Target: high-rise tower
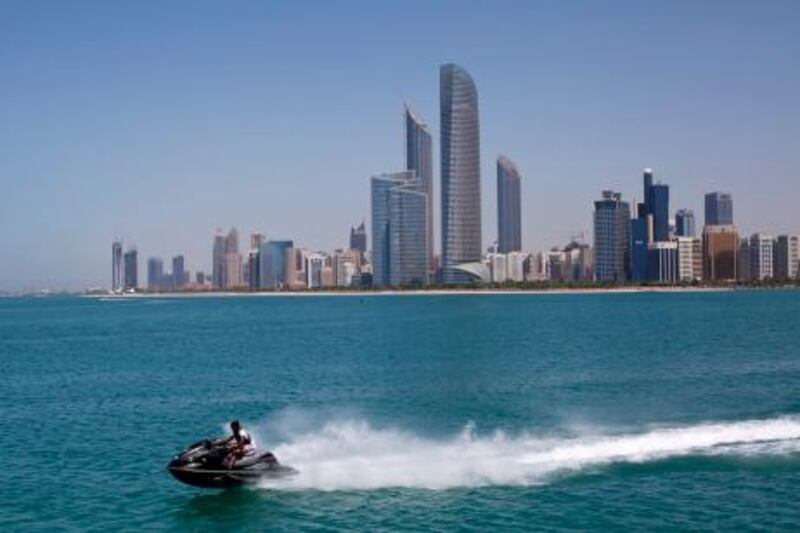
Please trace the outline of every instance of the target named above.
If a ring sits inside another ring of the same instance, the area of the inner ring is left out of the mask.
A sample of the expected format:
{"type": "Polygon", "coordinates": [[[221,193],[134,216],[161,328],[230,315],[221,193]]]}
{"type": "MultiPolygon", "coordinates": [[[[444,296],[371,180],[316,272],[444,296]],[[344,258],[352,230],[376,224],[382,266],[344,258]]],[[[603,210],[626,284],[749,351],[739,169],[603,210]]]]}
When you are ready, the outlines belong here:
{"type": "Polygon", "coordinates": [[[123,289],[124,281],[123,253],[122,242],[118,240],[112,243],[112,292],[118,292],[123,289]]]}
{"type": "Polygon", "coordinates": [[[475,83],[465,69],[455,64],[445,64],[440,69],[441,176],[442,232],[442,257],[443,279],[446,283],[465,283],[471,280],[468,274],[453,269],[460,264],[480,261],[481,255],[480,149],[479,128],[478,97],[475,83]]]}
{"type": "Polygon", "coordinates": [[[124,288],[126,291],[131,290],[136,290],[138,287],[138,265],[137,252],[136,248],[130,248],[124,255],[124,288]]]}
{"type": "Polygon", "coordinates": [[[367,238],[365,224],[363,220],[358,226],[351,226],[349,242],[349,248],[352,250],[356,250],[360,253],[360,257],[363,262],[364,256],[367,250],[367,238]]]}
{"type": "Polygon", "coordinates": [[[510,159],[501,155],[497,160],[497,205],[498,227],[498,253],[505,253],[521,250],[521,181],[518,169],[510,159]]]}
{"type": "Polygon", "coordinates": [[[406,104],[404,112],[405,132],[406,141],[405,145],[406,163],[406,169],[414,171],[419,184],[419,189],[427,195],[426,216],[427,221],[426,236],[426,246],[429,259],[429,269],[433,266],[434,251],[433,224],[433,185],[432,152],[432,138],[427,126],[420,116],[406,104]]]}
{"type": "Polygon", "coordinates": [[[378,287],[393,286],[421,285],[426,283],[429,263],[426,240],[427,224],[426,218],[427,208],[427,195],[423,192],[421,183],[417,180],[413,170],[377,176],[371,178],[372,234],[373,284],[378,287]]]}
{"type": "Polygon", "coordinates": [[[220,289],[224,287],[225,267],[225,245],[226,243],[225,236],[219,228],[214,237],[213,243],[212,262],[212,284],[215,288],[220,289]]]}
{"type": "Polygon", "coordinates": [[[232,228],[224,239],[224,261],[222,285],[225,289],[235,288],[242,285],[242,257],[239,252],[239,238],[237,228],[232,228]]]}
{"type": "Polygon", "coordinates": [[[675,235],[681,237],[695,237],[695,220],[693,211],[688,209],[681,209],[676,212],[675,221],[675,235]]]}
{"type": "Polygon", "coordinates": [[[597,281],[619,283],[627,281],[630,277],[630,208],[628,203],[622,200],[621,194],[610,191],[603,191],[601,199],[594,202],[595,208],[594,216],[595,270],[597,281]]]}
{"type": "Polygon", "coordinates": [[[728,193],[718,191],[705,194],[705,225],[729,225],[733,224],[733,213],[732,196],[728,193]]]}
{"type": "Polygon", "coordinates": [[[641,218],[647,219],[648,216],[652,216],[652,241],[661,242],[669,240],[669,186],[664,183],[653,183],[653,170],[649,168],[643,169],[644,199],[644,211],[640,211],[637,215],[641,218]]]}

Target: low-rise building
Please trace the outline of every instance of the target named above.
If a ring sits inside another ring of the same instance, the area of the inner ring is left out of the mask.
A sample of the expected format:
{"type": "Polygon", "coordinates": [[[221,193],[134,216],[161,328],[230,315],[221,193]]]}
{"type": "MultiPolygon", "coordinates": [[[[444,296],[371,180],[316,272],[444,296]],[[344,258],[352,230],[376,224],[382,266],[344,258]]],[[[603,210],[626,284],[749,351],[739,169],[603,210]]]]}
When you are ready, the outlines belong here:
{"type": "Polygon", "coordinates": [[[648,280],[652,282],[663,283],[674,283],[678,281],[678,242],[664,241],[648,243],[648,280]]]}
{"type": "Polygon", "coordinates": [[[507,271],[506,254],[500,253],[489,253],[487,256],[492,283],[502,283],[507,281],[507,271]]]}

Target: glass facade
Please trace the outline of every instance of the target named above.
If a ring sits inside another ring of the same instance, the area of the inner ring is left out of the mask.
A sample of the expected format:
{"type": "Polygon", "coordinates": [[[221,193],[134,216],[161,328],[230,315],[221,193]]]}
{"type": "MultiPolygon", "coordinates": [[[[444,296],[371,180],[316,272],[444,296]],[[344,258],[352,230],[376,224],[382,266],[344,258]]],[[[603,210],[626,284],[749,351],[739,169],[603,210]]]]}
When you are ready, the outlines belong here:
{"type": "Polygon", "coordinates": [[[442,210],[442,257],[443,279],[444,283],[471,283],[472,277],[465,273],[453,268],[462,263],[480,262],[482,256],[480,182],[480,154],[478,98],[477,89],[470,75],[462,67],[452,64],[447,64],[440,67],[441,174],[442,188],[441,196],[442,210]]]}
{"type": "Polygon", "coordinates": [[[729,193],[719,192],[713,192],[705,195],[705,225],[729,225],[733,224],[733,214],[732,197],[729,193]]]}
{"type": "Polygon", "coordinates": [[[147,267],[147,283],[148,289],[153,290],[162,289],[164,281],[163,262],[160,258],[148,258],[147,267]]]}
{"type": "Polygon", "coordinates": [[[739,253],[740,241],[737,229],[732,225],[708,225],[704,227],[703,240],[703,270],[705,279],[717,281],[727,281],[739,279],[739,253]]]}
{"type": "Polygon", "coordinates": [[[412,170],[398,173],[375,176],[371,181],[373,285],[378,287],[420,285],[426,283],[429,263],[427,243],[427,194],[422,191],[421,184],[412,170]]]}
{"type": "Polygon", "coordinates": [[[432,153],[432,138],[424,121],[407,104],[404,112],[406,140],[406,169],[414,171],[420,186],[420,190],[427,195],[426,214],[427,226],[426,230],[427,252],[431,269],[434,255],[433,248],[434,244],[433,231],[433,186],[432,153]]]}
{"type": "Polygon", "coordinates": [[[172,258],[172,268],[173,286],[175,289],[179,289],[185,286],[189,281],[189,272],[185,270],[185,261],[183,255],[178,255],[172,258]]]}
{"type": "Polygon", "coordinates": [[[800,267],[800,238],[795,235],[779,235],[776,240],[773,251],[774,256],[773,265],[773,274],[776,279],[794,279],[798,277],[798,270],[800,267]]]}
{"type": "Polygon", "coordinates": [[[497,205],[498,227],[498,253],[505,253],[521,250],[521,180],[519,172],[513,162],[505,156],[500,156],[497,161],[497,205]]]}
{"type": "Polygon", "coordinates": [[[212,256],[212,285],[216,288],[222,288],[224,284],[225,254],[225,247],[226,241],[225,236],[218,230],[214,238],[212,256]]]}
{"type": "Polygon", "coordinates": [[[692,210],[686,209],[681,209],[677,211],[675,219],[675,233],[677,237],[695,237],[695,231],[696,233],[694,214],[692,210]]]}
{"type": "Polygon", "coordinates": [[[664,183],[653,183],[653,173],[652,169],[644,169],[643,174],[643,185],[644,201],[638,212],[639,218],[647,218],[647,216],[652,216],[652,235],[649,235],[648,242],[657,242],[669,240],[669,186],[664,183]]]}
{"type": "Polygon", "coordinates": [[[595,201],[594,224],[595,254],[595,273],[597,281],[604,282],[618,283],[627,281],[630,277],[630,209],[629,204],[621,199],[621,194],[610,191],[603,191],[603,199],[595,201]]]}
{"type": "Polygon", "coordinates": [[[124,288],[127,290],[134,290],[138,288],[138,257],[136,249],[132,249],[124,253],[124,288]]]}
{"type": "Polygon", "coordinates": [[[367,252],[367,238],[365,224],[363,222],[357,226],[352,226],[351,228],[349,241],[350,249],[359,251],[362,257],[367,252]]]}
{"type": "Polygon", "coordinates": [[[122,242],[118,241],[112,242],[112,290],[116,292],[119,291],[123,288],[124,277],[123,259],[122,242]]]}
{"type": "Polygon", "coordinates": [[[270,240],[262,245],[259,255],[260,262],[259,269],[259,274],[260,288],[269,289],[278,289],[287,285],[289,281],[287,278],[287,264],[290,259],[294,260],[293,253],[290,258],[290,253],[293,249],[293,241],[289,240],[270,240]]]}
{"type": "Polygon", "coordinates": [[[674,242],[656,242],[648,245],[648,278],[650,282],[665,283],[675,283],[678,279],[678,245],[674,242]]]}
{"type": "Polygon", "coordinates": [[[631,279],[634,281],[644,281],[648,279],[648,236],[649,232],[648,225],[648,218],[640,218],[631,219],[631,279]]]}
{"type": "Polygon", "coordinates": [[[650,186],[650,195],[647,202],[648,206],[648,212],[653,216],[653,239],[657,242],[669,241],[669,185],[658,183],[650,186]]]}

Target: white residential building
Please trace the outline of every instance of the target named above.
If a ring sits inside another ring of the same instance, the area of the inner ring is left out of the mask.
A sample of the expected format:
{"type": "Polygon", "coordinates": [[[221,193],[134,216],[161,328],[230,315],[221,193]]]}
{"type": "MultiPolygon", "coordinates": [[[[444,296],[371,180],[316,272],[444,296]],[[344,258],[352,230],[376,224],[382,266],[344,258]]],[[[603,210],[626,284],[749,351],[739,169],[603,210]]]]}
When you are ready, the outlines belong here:
{"type": "Polygon", "coordinates": [[[751,236],[749,241],[750,255],[750,274],[752,279],[759,280],[769,279],[773,277],[773,239],[771,235],[764,233],[756,233],[751,236]]]}
{"type": "Polygon", "coordinates": [[[517,282],[525,281],[525,264],[529,257],[529,254],[516,251],[507,253],[506,264],[507,277],[510,281],[517,282]]]}
{"type": "Polygon", "coordinates": [[[489,266],[491,275],[491,281],[495,283],[501,283],[507,281],[508,277],[507,270],[507,259],[506,254],[496,253],[488,255],[489,266]]]}
{"type": "Polygon", "coordinates": [[[323,286],[322,273],[326,263],[327,255],[320,253],[309,253],[306,257],[306,286],[310,289],[319,288],[323,286]]]}
{"type": "Polygon", "coordinates": [[[675,241],[677,245],[678,277],[678,281],[685,282],[690,282],[702,279],[702,243],[701,239],[693,237],[675,237],[675,241]]]}

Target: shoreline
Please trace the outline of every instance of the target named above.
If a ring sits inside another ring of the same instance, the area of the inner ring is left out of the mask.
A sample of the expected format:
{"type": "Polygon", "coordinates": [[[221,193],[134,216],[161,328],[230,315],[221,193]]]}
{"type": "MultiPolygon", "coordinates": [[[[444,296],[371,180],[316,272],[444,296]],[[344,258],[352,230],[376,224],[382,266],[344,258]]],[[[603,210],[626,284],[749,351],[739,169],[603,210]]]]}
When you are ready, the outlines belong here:
{"type": "Polygon", "coordinates": [[[100,299],[171,298],[260,297],[369,297],[392,296],[456,296],[487,295],[491,296],[504,295],[543,295],[628,294],[651,293],[694,293],[727,292],[746,289],[730,287],[607,287],[603,288],[504,289],[428,289],[415,290],[315,291],[257,291],[253,292],[221,291],[174,292],[152,293],[148,292],[115,294],[83,294],[84,297],[100,299]]]}

